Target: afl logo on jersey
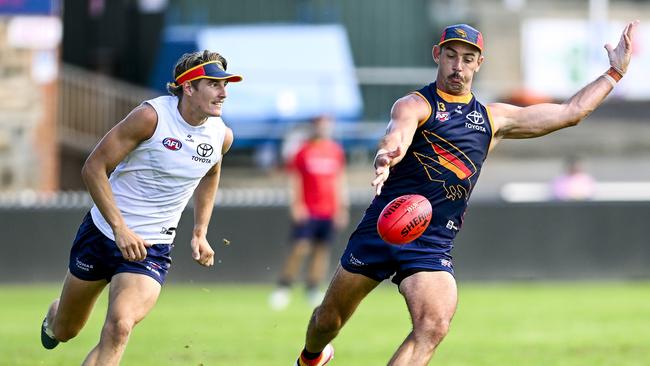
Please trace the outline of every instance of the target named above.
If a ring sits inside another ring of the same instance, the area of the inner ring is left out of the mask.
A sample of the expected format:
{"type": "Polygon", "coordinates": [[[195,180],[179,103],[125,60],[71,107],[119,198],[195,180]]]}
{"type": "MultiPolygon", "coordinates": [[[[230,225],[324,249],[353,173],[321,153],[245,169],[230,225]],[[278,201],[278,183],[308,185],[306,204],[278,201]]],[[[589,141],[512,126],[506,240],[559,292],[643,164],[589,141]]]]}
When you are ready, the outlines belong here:
{"type": "Polygon", "coordinates": [[[168,137],[162,141],[163,146],[168,149],[173,151],[177,151],[181,149],[182,145],[182,143],[178,140],[174,138],[168,137]]]}
{"type": "Polygon", "coordinates": [[[441,122],[444,122],[450,119],[450,112],[444,112],[438,111],[437,110],[435,119],[441,122]]]}

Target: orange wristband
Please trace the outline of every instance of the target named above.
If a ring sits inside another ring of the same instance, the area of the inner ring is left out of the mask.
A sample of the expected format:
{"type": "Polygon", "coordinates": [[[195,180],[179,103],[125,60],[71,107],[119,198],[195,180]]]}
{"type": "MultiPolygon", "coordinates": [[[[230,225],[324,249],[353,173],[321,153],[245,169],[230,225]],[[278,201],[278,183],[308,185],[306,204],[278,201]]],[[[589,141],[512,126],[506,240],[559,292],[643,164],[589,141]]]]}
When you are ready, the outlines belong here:
{"type": "Polygon", "coordinates": [[[611,77],[617,82],[621,80],[623,76],[619,71],[612,67],[610,67],[606,72],[605,74],[610,76],[611,77]]]}

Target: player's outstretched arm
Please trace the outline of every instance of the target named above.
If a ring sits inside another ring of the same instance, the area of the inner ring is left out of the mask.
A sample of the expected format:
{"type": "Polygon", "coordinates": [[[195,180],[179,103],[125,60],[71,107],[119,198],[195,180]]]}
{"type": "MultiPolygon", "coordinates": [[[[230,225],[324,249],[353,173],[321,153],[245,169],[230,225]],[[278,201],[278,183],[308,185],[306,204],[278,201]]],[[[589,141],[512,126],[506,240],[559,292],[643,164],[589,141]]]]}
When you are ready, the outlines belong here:
{"type": "Polygon", "coordinates": [[[495,103],[488,105],[495,125],[495,140],[506,138],[529,138],[541,136],[563,128],[576,125],[598,107],[612,90],[616,83],[626,72],[631,58],[633,37],[638,21],[634,21],[627,24],[616,47],[612,48],[610,44],[605,45],[610,63],[610,69],[591,83],[587,85],[562,104],[554,104],[548,103],[533,105],[524,108],[502,103],[495,103]]]}
{"type": "MultiPolygon", "coordinates": [[[[207,240],[207,231],[212,213],[220,179],[220,175],[223,156],[222,160],[213,166],[201,180],[194,192],[194,224],[191,242],[192,258],[205,267],[214,265],[214,252],[207,240]]],[[[231,129],[227,128],[221,155],[225,155],[230,148],[234,139],[233,134],[231,129]]]]}
{"type": "Polygon", "coordinates": [[[375,188],[377,196],[381,193],[381,189],[389,174],[390,168],[401,161],[410,145],[420,121],[422,121],[430,115],[431,109],[428,103],[421,97],[415,94],[410,94],[397,100],[393,106],[391,113],[391,119],[388,125],[385,135],[380,142],[374,161],[375,173],[376,177],[371,184],[375,188]]]}

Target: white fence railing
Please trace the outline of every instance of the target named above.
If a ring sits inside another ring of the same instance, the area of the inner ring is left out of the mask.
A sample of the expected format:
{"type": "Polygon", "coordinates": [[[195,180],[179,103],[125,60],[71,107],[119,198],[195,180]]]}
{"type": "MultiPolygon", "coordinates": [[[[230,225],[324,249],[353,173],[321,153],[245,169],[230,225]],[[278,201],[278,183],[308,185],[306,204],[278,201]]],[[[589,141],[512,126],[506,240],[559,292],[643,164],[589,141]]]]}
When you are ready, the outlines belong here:
{"type": "MultiPolygon", "coordinates": [[[[93,204],[92,199],[88,193],[83,191],[70,191],[51,193],[28,190],[13,192],[0,192],[0,208],[14,208],[18,209],[31,208],[37,209],[42,208],[90,208],[93,204]]],[[[286,188],[220,188],[215,201],[215,206],[222,207],[269,207],[288,206],[290,198],[286,188]]],[[[373,192],[369,186],[363,189],[350,188],[349,193],[350,204],[367,205],[372,198],[373,192]]],[[[193,203],[191,199],[188,206],[193,207],[193,203]]]]}

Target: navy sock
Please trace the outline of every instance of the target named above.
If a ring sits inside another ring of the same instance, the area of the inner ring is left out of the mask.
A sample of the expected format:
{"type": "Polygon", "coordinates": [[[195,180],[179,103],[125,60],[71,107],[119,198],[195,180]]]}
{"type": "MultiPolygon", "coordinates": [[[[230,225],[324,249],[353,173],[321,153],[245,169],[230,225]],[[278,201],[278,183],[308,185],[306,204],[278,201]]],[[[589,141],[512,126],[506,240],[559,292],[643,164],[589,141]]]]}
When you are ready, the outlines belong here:
{"type": "Polygon", "coordinates": [[[307,351],[305,347],[302,352],[303,357],[309,360],[313,360],[317,358],[321,355],[321,352],[314,353],[310,352],[307,351]]]}

